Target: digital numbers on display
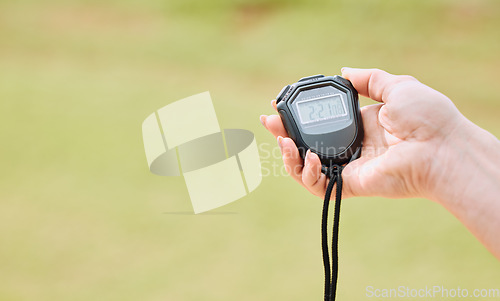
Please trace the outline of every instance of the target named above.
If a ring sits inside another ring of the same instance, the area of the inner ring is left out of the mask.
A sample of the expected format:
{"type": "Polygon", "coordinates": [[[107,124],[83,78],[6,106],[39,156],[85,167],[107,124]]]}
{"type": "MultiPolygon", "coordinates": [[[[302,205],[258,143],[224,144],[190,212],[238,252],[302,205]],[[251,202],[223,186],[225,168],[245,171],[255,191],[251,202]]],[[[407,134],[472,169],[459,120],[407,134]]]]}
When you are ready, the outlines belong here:
{"type": "Polygon", "coordinates": [[[315,122],[323,120],[332,119],[342,117],[347,115],[346,109],[340,95],[332,95],[297,102],[297,105],[301,121],[304,124],[315,122]]]}

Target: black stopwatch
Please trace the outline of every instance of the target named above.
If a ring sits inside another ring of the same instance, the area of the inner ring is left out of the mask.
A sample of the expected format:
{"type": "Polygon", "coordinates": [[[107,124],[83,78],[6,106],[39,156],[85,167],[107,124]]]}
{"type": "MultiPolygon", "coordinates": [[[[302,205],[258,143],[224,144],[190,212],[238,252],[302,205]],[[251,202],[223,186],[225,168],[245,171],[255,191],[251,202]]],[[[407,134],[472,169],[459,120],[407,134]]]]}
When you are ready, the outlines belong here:
{"type": "Polygon", "coordinates": [[[294,84],[285,86],[278,95],[276,99],[278,112],[289,136],[295,143],[304,159],[307,150],[309,149],[318,155],[322,164],[322,171],[330,178],[325,193],[321,225],[323,262],[325,273],[325,282],[324,301],[335,300],[336,295],[338,271],[338,245],[339,223],[343,181],[342,176],[343,164],[347,163],[360,157],[364,133],[357,92],[351,82],[339,76],[332,76],[316,75],[303,78],[294,84]],[[335,196],[334,223],[332,234],[332,258],[331,263],[328,248],[328,238],[327,224],[330,199],[335,183],[337,183],[335,196]]]}
{"type": "Polygon", "coordinates": [[[341,165],[359,157],[364,133],[357,92],[350,81],[339,76],[314,75],[309,77],[304,77],[294,84],[285,86],[278,95],[276,99],[278,112],[289,136],[296,144],[303,158],[308,149],[318,155],[325,170],[335,164],[341,165]]]}

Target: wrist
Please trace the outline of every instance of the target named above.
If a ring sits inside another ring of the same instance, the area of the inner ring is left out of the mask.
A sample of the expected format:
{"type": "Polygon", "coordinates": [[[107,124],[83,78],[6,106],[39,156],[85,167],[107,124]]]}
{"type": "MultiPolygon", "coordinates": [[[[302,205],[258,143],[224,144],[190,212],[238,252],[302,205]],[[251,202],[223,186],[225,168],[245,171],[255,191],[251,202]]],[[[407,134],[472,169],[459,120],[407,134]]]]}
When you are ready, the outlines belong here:
{"type": "Polygon", "coordinates": [[[467,120],[458,129],[444,139],[436,157],[438,161],[433,163],[432,174],[429,179],[433,183],[429,183],[428,198],[439,203],[459,219],[478,239],[482,241],[491,252],[500,258],[500,242],[497,238],[500,225],[500,142],[496,137],[467,120]]]}
{"type": "MultiPolygon", "coordinates": [[[[434,142],[439,146],[435,155],[429,172],[426,193],[426,197],[441,204],[445,207],[459,207],[463,206],[467,199],[477,197],[489,191],[481,191],[482,184],[495,183],[500,183],[500,164],[500,142],[493,135],[477,126],[468,120],[466,119],[450,133],[439,141],[434,142]]],[[[497,184],[492,187],[496,190],[497,184]]]]}

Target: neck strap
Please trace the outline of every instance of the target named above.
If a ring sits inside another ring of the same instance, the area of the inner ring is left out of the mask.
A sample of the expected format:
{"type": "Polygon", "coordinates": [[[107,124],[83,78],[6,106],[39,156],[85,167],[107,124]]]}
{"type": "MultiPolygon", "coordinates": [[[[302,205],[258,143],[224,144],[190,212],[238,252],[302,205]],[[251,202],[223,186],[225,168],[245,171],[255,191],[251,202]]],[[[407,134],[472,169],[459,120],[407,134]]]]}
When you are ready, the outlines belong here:
{"type": "Polygon", "coordinates": [[[321,226],[322,238],[322,249],[324,269],[325,276],[324,297],[324,301],[335,301],[338,275],[338,242],[339,226],[340,210],[342,194],[342,174],[343,166],[339,165],[333,165],[327,169],[326,175],[328,176],[330,180],[327,187],[324,200],[322,215],[322,222],[321,226]],[[330,261],[328,247],[328,236],[327,229],[329,205],[334,183],[337,183],[336,190],[332,239],[331,251],[332,255],[331,266],[330,261]]]}

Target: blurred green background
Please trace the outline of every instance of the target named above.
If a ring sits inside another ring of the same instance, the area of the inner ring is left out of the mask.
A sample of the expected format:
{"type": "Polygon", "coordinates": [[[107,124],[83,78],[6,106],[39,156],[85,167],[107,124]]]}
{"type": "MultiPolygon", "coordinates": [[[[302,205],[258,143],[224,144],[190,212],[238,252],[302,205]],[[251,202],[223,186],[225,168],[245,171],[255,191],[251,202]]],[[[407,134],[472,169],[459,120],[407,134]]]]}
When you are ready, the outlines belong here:
{"type": "MultiPolygon", "coordinates": [[[[261,186],[247,197],[207,214],[193,215],[183,178],[162,178],[149,173],[142,144],[141,123],[153,111],[174,101],[209,89],[222,128],[245,128],[253,131],[263,151],[275,150],[275,141],[259,124],[259,114],[273,114],[269,102],[283,86],[309,74],[339,74],[341,66],[381,68],[396,74],[409,74],[449,96],[469,119],[500,137],[498,90],[500,62],[500,1],[450,1],[325,1],[175,0],[2,1],[0,10],[0,300],[322,300],[323,278],[319,232],[322,201],[308,194],[288,176],[264,176],[261,186]]],[[[339,300],[365,300],[365,287],[392,288],[402,285],[414,288],[439,285],[451,288],[499,288],[500,264],[453,216],[437,204],[421,199],[400,200],[376,198],[355,198],[344,201],[341,225],[339,300]]],[[[263,168],[270,169],[281,160],[262,157],[263,168]]],[[[372,102],[363,98],[362,105],[372,102]]]]}

